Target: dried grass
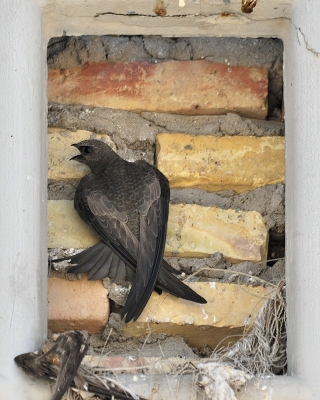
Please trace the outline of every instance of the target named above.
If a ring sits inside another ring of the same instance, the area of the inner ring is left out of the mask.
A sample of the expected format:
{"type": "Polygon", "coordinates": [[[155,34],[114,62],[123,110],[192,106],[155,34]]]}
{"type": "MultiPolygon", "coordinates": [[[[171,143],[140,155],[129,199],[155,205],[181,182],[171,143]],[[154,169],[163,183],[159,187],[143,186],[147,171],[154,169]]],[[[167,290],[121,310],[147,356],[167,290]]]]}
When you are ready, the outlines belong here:
{"type": "Polygon", "coordinates": [[[196,378],[195,383],[204,389],[208,399],[213,400],[236,400],[235,392],[250,379],[262,375],[285,373],[287,361],[286,347],[287,337],[286,303],[285,298],[285,282],[284,278],[278,285],[272,296],[266,300],[257,315],[252,330],[244,333],[243,337],[232,346],[212,353],[211,362],[198,365],[199,372],[196,378]]]}
{"type": "Polygon", "coordinates": [[[231,347],[213,353],[212,359],[218,362],[227,363],[248,373],[252,376],[264,374],[274,374],[285,373],[287,360],[286,348],[287,338],[286,304],[285,295],[285,282],[284,278],[278,285],[272,296],[264,302],[255,319],[253,327],[249,332],[245,332],[242,338],[231,347]]]}

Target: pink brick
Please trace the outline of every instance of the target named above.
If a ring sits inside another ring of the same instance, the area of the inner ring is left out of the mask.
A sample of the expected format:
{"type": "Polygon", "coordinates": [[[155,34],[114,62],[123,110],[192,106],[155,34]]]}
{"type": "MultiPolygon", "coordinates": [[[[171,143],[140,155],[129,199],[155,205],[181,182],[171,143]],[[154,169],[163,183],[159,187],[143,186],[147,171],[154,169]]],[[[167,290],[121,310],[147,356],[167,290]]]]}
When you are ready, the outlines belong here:
{"type": "Polygon", "coordinates": [[[73,281],[53,277],[48,279],[48,328],[54,332],[61,332],[73,329],[86,330],[92,333],[97,333],[102,331],[107,323],[110,311],[109,307],[108,290],[104,288],[101,281],[88,281],[86,277],[81,280],[73,281]]]}
{"type": "Polygon", "coordinates": [[[108,107],[136,112],[147,111],[167,112],[194,115],[209,114],[224,114],[228,112],[234,112],[246,117],[265,119],[267,112],[268,72],[264,69],[226,66],[228,65],[202,60],[197,61],[170,61],[154,64],[142,62],[120,63],[99,62],[69,69],[49,70],[48,79],[48,95],[49,101],[63,103],[79,103],[95,106],[108,107]]]}

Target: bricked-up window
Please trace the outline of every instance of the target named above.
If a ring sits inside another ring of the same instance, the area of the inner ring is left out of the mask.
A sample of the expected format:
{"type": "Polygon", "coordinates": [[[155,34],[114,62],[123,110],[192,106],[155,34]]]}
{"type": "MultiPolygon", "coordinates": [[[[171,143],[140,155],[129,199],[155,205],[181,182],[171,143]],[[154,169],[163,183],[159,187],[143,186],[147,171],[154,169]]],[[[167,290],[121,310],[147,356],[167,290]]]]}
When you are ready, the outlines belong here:
{"type": "Polygon", "coordinates": [[[169,178],[171,189],[171,202],[165,255],[168,262],[181,274],[194,276],[190,279],[192,287],[208,300],[208,305],[194,308],[170,296],[152,296],[144,315],[153,319],[149,322],[131,323],[121,330],[118,316],[129,289],[106,280],[99,288],[86,281],[79,281],[62,287],[57,281],[64,271],[51,270],[50,287],[53,293],[60,287],[58,298],[69,298],[72,285],[86,287],[87,296],[76,295],[74,307],[61,318],[58,299],[49,293],[49,328],[55,331],[76,328],[76,321],[92,334],[91,343],[97,353],[102,349],[112,326],[108,354],[138,354],[144,340],[136,337],[152,332],[145,350],[158,357],[159,347],[154,345],[159,339],[165,356],[208,356],[216,346],[235,343],[247,323],[251,324],[261,305],[261,296],[270,292],[270,287],[261,284],[261,280],[277,284],[284,275],[284,128],[282,108],[283,76],[283,43],[279,39],[195,38],[165,38],[158,36],[83,36],[52,38],[48,46],[48,87],[49,109],[48,117],[49,161],[48,207],[49,211],[49,245],[51,253],[58,254],[57,248],[76,249],[88,247],[97,241],[96,236],[81,222],[73,209],[72,201],[78,181],[87,171],[83,166],[68,162],[75,152],[71,144],[89,138],[98,138],[110,144],[127,161],[143,159],[156,166],[169,178]],[[109,328],[104,329],[108,318],[109,306],[106,301],[101,301],[106,287],[109,291],[111,313],[109,328]],[[89,315],[82,315],[85,307],[89,315]]]}

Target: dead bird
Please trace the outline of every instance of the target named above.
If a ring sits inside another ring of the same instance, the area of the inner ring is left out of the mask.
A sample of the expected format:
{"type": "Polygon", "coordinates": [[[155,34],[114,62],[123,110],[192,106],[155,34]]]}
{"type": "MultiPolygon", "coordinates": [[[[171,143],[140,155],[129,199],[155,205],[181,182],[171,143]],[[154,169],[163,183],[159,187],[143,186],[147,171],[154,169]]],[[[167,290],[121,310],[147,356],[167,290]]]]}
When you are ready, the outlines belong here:
{"type": "Polygon", "coordinates": [[[88,346],[84,337],[81,332],[75,330],[59,335],[55,342],[46,342],[42,348],[35,352],[26,353],[16,356],[14,360],[19,367],[28,375],[34,378],[42,380],[54,385],[53,391],[52,400],[61,400],[66,391],[70,387],[77,391],[82,391],[102,396],[103,399],[115,399],[124,400],[128,399],[141,400],[145,400],[140,397],[126,390],[122,386],[114,387],[102,383],[101,380],[88,376],[80,366],[82,360],[88,350],[88,346]]]}

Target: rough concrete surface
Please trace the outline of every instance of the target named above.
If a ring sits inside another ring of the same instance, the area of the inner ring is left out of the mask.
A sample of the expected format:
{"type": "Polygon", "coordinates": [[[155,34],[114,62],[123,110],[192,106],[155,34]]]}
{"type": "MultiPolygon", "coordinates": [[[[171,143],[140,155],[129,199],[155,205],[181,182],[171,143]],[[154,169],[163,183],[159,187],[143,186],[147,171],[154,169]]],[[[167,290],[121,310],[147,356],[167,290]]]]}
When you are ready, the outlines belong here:
{"type": "Polygon", "coordinates": [[[158,126],[163,128],[163,132],[167,131],[172,132],[187,133],[195,135],[204,135],[223,136],[228,135],[251,136],[255,136],[259,137],[264,136],[280,136],[284,135],[284,125],[282,122],[274,121],[267,121],[255,119],[251,119],[241,118],[238,114],[229,113],[225,115],[215,116],[179,116],[174,114],[142,112],[140,116],[158,126]]]}
{"type": "Polygon", "coordinates": [[[96,353],[104,347],[107,337],[108,339],[107,353],[111,355],[117,355],[137,357],[137,356],[150,357],[154,356],[169,357],[175,356],[177,357],[190,358],[195,357],[194,351],[187,345],[182,337],[163,333],[152,333],[138,337],[133,337],[122,332],[124,327],[120,315],[115,313],[111,313],[108,323],[102,335],[91,335],[89,343],[96,353]]]}
{"type": "Polygon", "coordinates": [[[276,121],[268,121],[242,118],[236,114],[229,113],[225,115],[215,116],[194,116],[178,115],[165,113],[143,112],[139,114],[127,111],[81,105],[67,105],[56,103],[50,103],[48,111],[48,126],[53,127],[64,128],[74,131],[81,129],[115,136],[119,135],[126,145],[130,147],[137,147],[139,142],[141,147],[143,142],[150,143],[154,142],[156,135],[163,132],[168,132],[187,133],[195,135],[230,136],[236,135],[243,136],[284,136],[284,123],[276,121]]]}

